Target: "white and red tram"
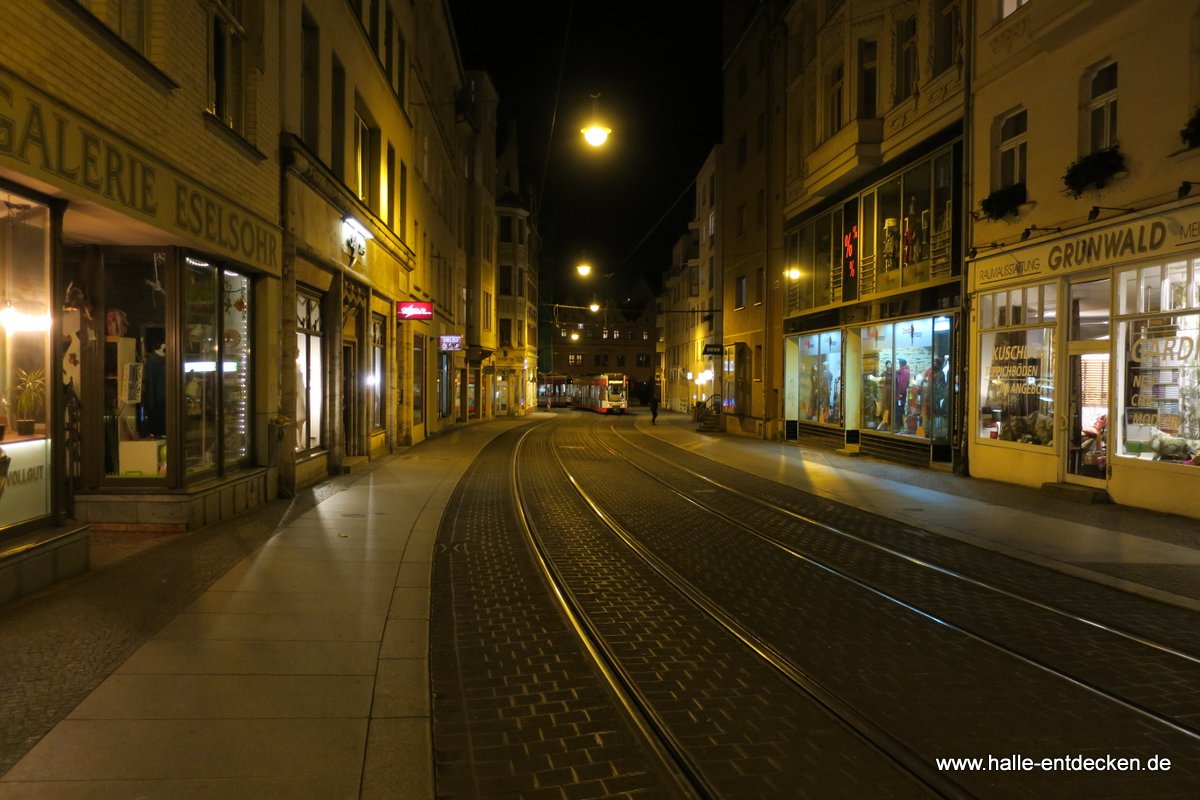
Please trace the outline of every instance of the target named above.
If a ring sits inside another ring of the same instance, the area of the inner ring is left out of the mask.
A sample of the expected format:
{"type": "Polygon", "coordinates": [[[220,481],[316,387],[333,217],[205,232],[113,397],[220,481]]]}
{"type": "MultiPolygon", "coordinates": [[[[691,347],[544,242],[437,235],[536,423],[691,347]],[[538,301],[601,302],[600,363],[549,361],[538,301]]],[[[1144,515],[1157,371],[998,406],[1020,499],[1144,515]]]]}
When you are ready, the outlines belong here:
{"type": "Polygon", "coordinates": [[[600,413],[608,413],[623,414],[628,407],[627,388],[627,380],[625,374],[615,373],[602,373],[591,375],[579,376],[574,378],[573,390],[577,407],[587,408],[600,413]]]}

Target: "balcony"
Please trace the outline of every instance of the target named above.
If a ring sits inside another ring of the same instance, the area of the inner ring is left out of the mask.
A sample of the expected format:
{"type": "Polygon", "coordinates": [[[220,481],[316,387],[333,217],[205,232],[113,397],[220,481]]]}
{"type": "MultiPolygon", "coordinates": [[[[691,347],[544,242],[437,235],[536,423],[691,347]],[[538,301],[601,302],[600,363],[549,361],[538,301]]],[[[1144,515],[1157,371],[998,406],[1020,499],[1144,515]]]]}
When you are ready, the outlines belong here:
{"type": "Polygon", "coordinates": [[[836,133],[818,146],[806,157],[805,170],[805,192],[811,196],[828,196],[837,192],[863,175],[878,167],[882,162],[883,120],[878,118],[858,118],[850,121],[836,133]]]}

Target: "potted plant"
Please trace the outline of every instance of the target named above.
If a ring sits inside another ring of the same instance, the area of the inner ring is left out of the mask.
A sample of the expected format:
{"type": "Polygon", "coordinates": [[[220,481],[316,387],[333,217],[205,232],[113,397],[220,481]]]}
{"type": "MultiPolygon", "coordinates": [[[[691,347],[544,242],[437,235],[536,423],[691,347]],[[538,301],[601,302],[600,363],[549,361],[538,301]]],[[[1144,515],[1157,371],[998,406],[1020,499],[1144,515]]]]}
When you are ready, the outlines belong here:
{"type": "Polygon", "coordinates": [[[1180,132],[1181,139],[1186,148],[1190,149],[1200,146],[1200,107],[1198,107],[1188,121],[1185,127],[1180,132]]]}
{"type": "Polygon", "coordinates": [[[1102,189],[1118,174],[1125,170],[1125,158],[1117,143],[1109,147],[1087,154],[1070,165],[1062,178],[1066,193],[1077,199],[1086,191],[1093,188],[1102,189]]]}
{"type": "Polygon", "coordinates": [[[997,189],[980,201],[979,208],[983,216],[992,221],[998,221],[1011,214],[1015,214],[1021,205],[1026,202],[1026,185],[1022,182],[997,189]]]}
{"type": "Polygon", "coordinates": [[[45,375],[42,369],[35,368],[27,371],[18,368],[18,376],[15,386],[16,397],[14,405],[15,409],[17,432],[21,435],[32,435],[37,417],[45,407],[45,375]]]}

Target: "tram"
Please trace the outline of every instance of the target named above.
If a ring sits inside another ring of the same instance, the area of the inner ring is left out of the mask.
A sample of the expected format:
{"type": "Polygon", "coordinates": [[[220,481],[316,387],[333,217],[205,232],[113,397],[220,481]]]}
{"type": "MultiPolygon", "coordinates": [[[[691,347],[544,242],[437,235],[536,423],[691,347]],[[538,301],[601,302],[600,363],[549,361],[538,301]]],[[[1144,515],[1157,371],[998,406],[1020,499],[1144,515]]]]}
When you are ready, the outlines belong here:
{"type": "Polygon", "coordinates": [[[563,407],[570,406],[572,402],[572,378],[566,375],[554,373],[539,373],[537,394],[539,407],[563,407]]]}
{"type": "Polygon", "coordinates": [[[618,373],[602,373],[574,378],[574,393],[577,407],[590,409],[600,413],[608,413],[623,414],[628,407],[626,375],[618,373]]]}

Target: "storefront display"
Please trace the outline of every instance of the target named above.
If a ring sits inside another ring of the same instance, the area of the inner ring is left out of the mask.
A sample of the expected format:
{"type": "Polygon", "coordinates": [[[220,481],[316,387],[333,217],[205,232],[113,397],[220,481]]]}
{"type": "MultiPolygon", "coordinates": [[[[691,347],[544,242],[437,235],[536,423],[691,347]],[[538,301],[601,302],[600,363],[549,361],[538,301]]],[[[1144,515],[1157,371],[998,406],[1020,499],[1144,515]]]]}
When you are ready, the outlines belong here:
{"type": "Polygon", "coordinates": [[[979,401],[979,422],[977,433],[980,437],[1052,448],[1054,441],[1054,385],[1056,301],[1054,284],[1044,284],[985,295],[980,298],[979,401]]]}
{"type": "Polygon", "coordinates": [[[59,373],[51,369],[50,348],[50,212],[46,206],[11,192],[0,190],[0,331],[0,529],[50,514],[51,460],[50,380],[59,373]]]}
{"type": "Polygon", "coordinates": [[[1117,455],[1163,462],[1194,465],[1200,452],[1200,360],[1196,351],[1200,335],[1200,300],[1197,280],[1200,275],[1200,258],[1124,271],[1118,274],[1119,315],[1118,336],[1121,383],[1117,411],[1121,426],[1117,455]]]}
{"type": "Polygon", "coordinates": [[[863,429],[929,439],[936,443],[943,443],[949,439],[951,372],[951,318],[946,315],[909,320],[879,323],[855,330],[861,341],[861,391],[861,425],[863,429]]]}
{"type": "Polygon", "coordinates": [[[797,419],[840,426],[843,421],[842,332],[838,329],[796,336],[786,350],[788,354],[785,366],[785,380],[788,384],[788,394],[795,397],[797,419]]]}

